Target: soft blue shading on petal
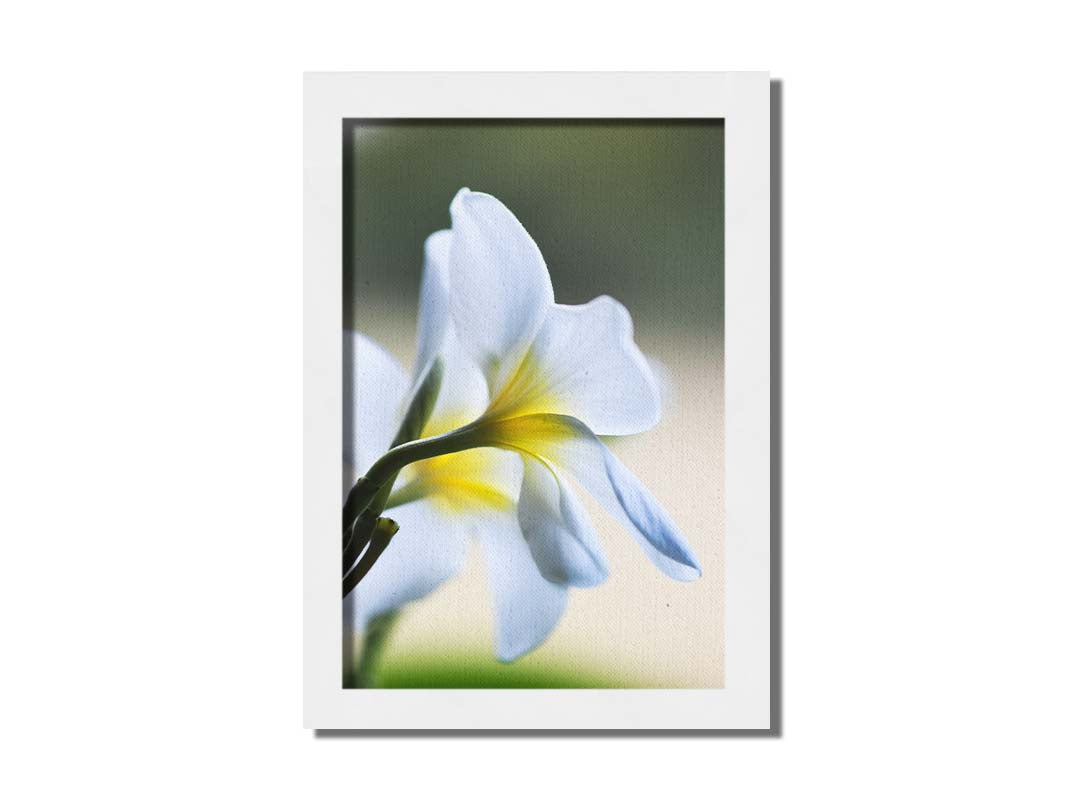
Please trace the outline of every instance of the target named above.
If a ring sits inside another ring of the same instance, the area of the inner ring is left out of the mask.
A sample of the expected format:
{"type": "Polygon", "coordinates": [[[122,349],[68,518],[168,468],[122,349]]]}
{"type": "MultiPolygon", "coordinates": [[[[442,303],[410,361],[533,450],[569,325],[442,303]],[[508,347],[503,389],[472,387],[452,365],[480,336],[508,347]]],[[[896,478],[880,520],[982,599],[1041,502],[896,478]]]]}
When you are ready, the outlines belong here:
{"type": "Polygon", "coordinates": [[[388,510],[388,516],[396,520],[400,528],[382,555],[349,597],[355,597],[356,627],[361,631],[369,619],[408,603],[426,596],[459,571],[465,562],[469,536],[468,528],[464,523],[439,512],[429,500],[422,500],[388,510]]]}
{"type": "Polygon", "coordinates": [[[420,291],[416,333],[416,356],[412,374],[417,379],[439,352],[450,325],[449,298],[449,252],[452,235],[451,231],[443,230],[430,235],[424,244],[424,266],[420,291]]]}
{"type": "Polygon", "coordinates": [[[474,421],[485,409],[488,403],[488,390],[484,376],[478,367],[460,346],[453,329],[449,327],[444,336],[439,350],[444,370],[441,386],[428,428],[436,433],[445,431],[440,430],[442,421],[452,428],[474,421]]]}
{"type": "Polygon", "coordinates": [[[520,222],[500,201],[489,195],[461,189],[451,203],[452,235],[450,254],[450,301],[452,317],[461,342],[486,375],[492,390],[498,390],[523,358],[554,298],[548,270],[537,246],[520,222]]]}
{"type": "Polygon", "coordinates": [[[514,516],[507,514],[477,525],[477,536],[485,558],[494,610],[496,655],[502,662],[514,661],[542,643],[555,628],[566,607],[567,588],[544,579],[531,559],[529,550],[514,516]]]}
{"type": "Polygon", "coordinates": [[[588,513],[563,480],[543,462],[529,456],[523,456],[524,472],[517,510],[519,524],[540,574],[554,583],[579,587],[590,587],[602,583],[609,575],[605,557],[588,513]]]}
{"type": "Polygon", "coordinates": [[[408,377],[395,359],[380,345],[368,337],[357,332],[345,332],[343,342],[343,359],[347,366],[343,388],[343,460],[354,467],[357,476],[363,474],[377,458],[387,451],[396,432],[402,415],[401,406],[408,392],[408,377]]]}
{"type": "Polygon", "coordinates": [[[690,581],[700,577],[701,570],[695,555],[664,509],[653,496],[628,469],[607,448],[603,446],[604,466],[616,499],[631,524],[641,535],[638,539],[649,558],[667,575],[679,581],[690,581]]]}
{"type": "Polygon", "coordinates": [[[670,577],[682,581],[691,581],[701,576],[701,570],[695,555],[665,510],[625,465],[579,420],[559,415],[543,415],[557,423],[565,425],[573,431],[573,437],[548,447],[553,453],[553,461],[566,472],[570,473],[600,504],[630,530],[654,564],[670,577]]]}

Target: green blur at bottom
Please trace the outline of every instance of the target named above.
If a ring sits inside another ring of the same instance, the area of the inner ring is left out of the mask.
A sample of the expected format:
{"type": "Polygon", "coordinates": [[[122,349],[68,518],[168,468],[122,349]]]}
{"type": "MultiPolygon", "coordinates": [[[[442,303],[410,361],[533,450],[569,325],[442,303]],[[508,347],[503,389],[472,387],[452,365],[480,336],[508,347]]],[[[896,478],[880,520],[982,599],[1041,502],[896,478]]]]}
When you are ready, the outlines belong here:
{"type": "MultiPolygon", "coordinates": [[[[366,688],[397,689],[477,689],[544,689],[641,688],[640,682],[582,666],[539,662],[524,664],[522,660],[511,664],[500,663],[491,656],[474,653],[435,653],[388,655],[382,660],[373,686],[366,688]]],[[[345,688],[353,688],[355,683],[349,674],[344,681],[345,688]]]]}

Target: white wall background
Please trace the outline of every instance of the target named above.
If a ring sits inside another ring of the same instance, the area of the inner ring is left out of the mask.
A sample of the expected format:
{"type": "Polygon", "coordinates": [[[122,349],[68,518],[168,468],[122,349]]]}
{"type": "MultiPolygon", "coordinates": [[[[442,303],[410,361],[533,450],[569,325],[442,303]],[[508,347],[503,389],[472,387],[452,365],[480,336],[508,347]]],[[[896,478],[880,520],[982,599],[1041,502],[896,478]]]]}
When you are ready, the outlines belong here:
{"type": "Polygon", "coordinates": [[[4,796],[480,797],[603,796],[825,797],[1062,796],[1064,737],[1064,453],[1065,139],[1063,25],[1051,3],[655,3],[629,15],[615,3],[290,4],[176,3],[17,3],[0,26],[3,124],[0,133],[3,557],[0,561],[4,796]],[[767,68],[784,81],[784,735],[778,739],[317,739],[300,727],[300,71],[343,68],[767,68]]]}

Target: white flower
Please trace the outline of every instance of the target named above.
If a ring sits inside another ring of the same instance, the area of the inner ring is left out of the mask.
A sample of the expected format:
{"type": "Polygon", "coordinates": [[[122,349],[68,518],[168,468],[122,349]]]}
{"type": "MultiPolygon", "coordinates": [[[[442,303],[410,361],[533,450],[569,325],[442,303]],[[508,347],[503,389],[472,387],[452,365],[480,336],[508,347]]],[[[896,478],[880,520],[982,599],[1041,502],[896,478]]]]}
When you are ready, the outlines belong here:
{"type": "Polygon", "coordinates": [[[497,656],[510,662],[537,646],[554,628],[564,610],[567,586],[592,587],[607,578],[607,565],[588,514],[568,482],[574,479],[631,531],[652,562],[673,579],[692,580],[701,574],[696,558],[662,507],[597,437],[645,432],[660,420],[660,396],[647,361],[634,343],[630,315],[619,302],[604,296],[580,306],[556,305],[548,271],[539,249],[517,219],[495,197],[463,189],[451,203],[452,228],[428,237],[418,325],[418,345],[413,382],[383,349],[358,333],[346,337],[346,361],[352,366],[345,409],[356,413],[348,422],[344,458],[351,471],[346,483],[376,470],[388,477],[402,466],[386,509],[401,530],[355,591],[357,628],[376,616],[429,593],[462,568],[469,536],[478,540],[486,559],[495,607],[497,656]],[[388,457],[375,463],[387,450],[413,385],[438,355],[445,366],[440,396],[420,440],[393,450],[388,457]]]}

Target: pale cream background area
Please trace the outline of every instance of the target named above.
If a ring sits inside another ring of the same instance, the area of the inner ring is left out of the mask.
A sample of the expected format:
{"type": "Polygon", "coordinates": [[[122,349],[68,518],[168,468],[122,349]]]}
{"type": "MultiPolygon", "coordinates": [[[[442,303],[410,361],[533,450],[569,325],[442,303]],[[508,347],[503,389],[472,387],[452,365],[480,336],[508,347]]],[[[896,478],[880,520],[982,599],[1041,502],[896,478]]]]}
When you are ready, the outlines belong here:
{"type": "MultiPolygon", "coordinates": [[[[666,688],[717,688],[724,685],[723,453],[722,348],[717,336],[696,331],[657,338],[655,331],[637,331],[637,342],[666,378],[663,422],[647,434],[612,440],[612,448],[669,512],[696,552],[703,570],[702,578],[687,584],[665,577],[646,557],[628,532],[579,489],[597,527],[612,574],[599,587],[570,590],[569,607],[556,630],[541,647],[523,659],[582,664],[620,682],[666,688]]],[[[439,649],[492,652],[491,600],[478,549],[473,543],[464,572],[432,595],[407,607],[388,647],[394,653],[439,649]]],[[[383,344],[408,367],[413,357],[414,316],[400,325],[377,308],[357,304],[361,330],[383,344]]]]}

